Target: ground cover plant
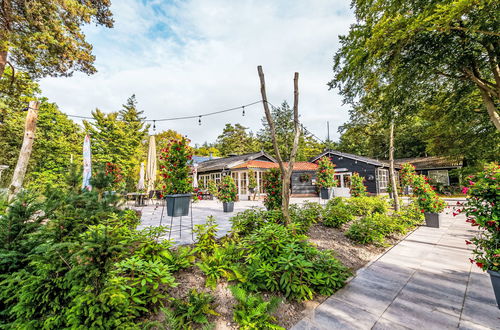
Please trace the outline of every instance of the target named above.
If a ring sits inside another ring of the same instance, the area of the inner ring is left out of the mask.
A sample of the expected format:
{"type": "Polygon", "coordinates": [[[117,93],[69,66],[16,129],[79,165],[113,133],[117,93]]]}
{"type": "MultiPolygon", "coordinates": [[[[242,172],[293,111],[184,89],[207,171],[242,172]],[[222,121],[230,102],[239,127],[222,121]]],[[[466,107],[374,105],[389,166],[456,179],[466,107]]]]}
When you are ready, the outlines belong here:
{"type": "Polygon", "coordinates": [[[372,213],[379,213],[383,214],[387,213],[389,206],[386,200],[380,197],[359,196],[361,197],[355,197],[349,198],[346,202],[349,206],[353,213],[358,216],[364,216],[368,215],[372,213]]]}

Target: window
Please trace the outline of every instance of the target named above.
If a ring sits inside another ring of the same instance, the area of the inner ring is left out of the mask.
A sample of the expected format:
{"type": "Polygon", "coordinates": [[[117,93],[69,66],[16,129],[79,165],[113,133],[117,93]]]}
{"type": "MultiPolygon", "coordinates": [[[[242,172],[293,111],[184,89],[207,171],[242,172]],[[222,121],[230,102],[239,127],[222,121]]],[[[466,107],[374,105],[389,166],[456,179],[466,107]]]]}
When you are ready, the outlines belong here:
{"type": "Polygon", "coordinates": [[[441,184],[446,186],[450,186],[449,179],[448,170],[429,170],[428,172],[428,176],[432,183],[436,184],[441,184]]]}
{"type": "Polygon", "coordinates": [[[387,169],[379,168],[377,170],[377,177],[379,192],[386,192],[387,190],[389,179],[389,172],[387,169]]]}

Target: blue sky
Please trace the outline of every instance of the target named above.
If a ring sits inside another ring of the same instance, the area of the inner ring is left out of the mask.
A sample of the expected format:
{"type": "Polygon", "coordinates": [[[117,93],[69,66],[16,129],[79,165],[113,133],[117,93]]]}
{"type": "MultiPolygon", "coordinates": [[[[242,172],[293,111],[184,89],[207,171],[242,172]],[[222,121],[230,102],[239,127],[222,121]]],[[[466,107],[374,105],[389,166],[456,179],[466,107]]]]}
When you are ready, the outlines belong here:
{"type": "MultiPolygon", "coordinates": [[[[326,137],[326,121],[330,121],[331,135],[338,138],[337,127],[348,119],[348,107],[343,105],[336,91],[328,91],[326,83],[332,79],[332,57],[339,45],[337,35],[346,34],[354,19],[348,1],[327,0],[293,1],[286,0],[264,1],[205,0],[161,1],[114,0],[112,6],[116,22],[113,29],[92,26],[84,27],[87,38],[93,45],[98,73],[92,76],[76,73],[71,78],[46,78],[41,81],[42,92],[69,114],[89,115],[96,107],[106,112],[118,110],[130,95],[135,94],[141,108],[150,119],[200,114],[241,105],[261,99],[256,66],[262,64],[266,77],[269,101],[275,104],[293,100],[293,73],[300,72],[299,86],[300,98],[299,110],[303,124],[321,138],[326,137]]],[[[247,110],[245,118],[238,112],[205,118],[201,127],[195,120],[157,123],[157,130],[174,129],[187,136],[195,143],[215,140],[226,123],[241,123],[256,132],[261,126],[263,108],[257,105],[247,110]]]]}

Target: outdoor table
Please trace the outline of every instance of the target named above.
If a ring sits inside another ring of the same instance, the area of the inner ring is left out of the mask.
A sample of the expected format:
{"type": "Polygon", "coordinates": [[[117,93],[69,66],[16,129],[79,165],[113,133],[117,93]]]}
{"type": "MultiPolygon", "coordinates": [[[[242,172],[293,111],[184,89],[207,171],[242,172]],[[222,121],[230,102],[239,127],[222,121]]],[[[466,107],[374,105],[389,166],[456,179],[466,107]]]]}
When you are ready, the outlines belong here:
{"type": "Polygon", "coordinates": [[[145,206],[145,197],[148,195],[145,193],[128,193],[127,196],[131,196],[134,197],[135,202],[134,206],[145,206]]]}

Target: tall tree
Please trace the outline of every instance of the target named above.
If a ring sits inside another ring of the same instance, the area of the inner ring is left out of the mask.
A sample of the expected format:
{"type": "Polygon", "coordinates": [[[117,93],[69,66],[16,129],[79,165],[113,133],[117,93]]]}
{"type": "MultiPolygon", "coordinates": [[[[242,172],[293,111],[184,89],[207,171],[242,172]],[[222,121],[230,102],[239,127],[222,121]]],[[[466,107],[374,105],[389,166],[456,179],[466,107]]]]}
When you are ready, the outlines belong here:
{"type": "Polygon", "coordinates": [[[373,104],[383,98],[385,112],[399,105],[398,111],[404,114],[418,110],[417,104],[435,101],[433,92],[446,90],[450,93],[456,93],[465,87],[472,86],[479,92],[476,96],[482,103],[482,111],[487,113],[493,125],[500,131],[500,118],[498,106],[500,100],[500,2],[494,0],[416,1],[375,0],[369,1],[353,0],[357,23],[352,25],[348,35],[340,38],[342,46],[335,56],[334,70],[335,78],[330,83],[330,87],[339,87],[346,101],[354,104],[359,101],[364,104],[373,104]]]}
{"type": "MultiPolygon", "coordinates": [[[[280,107],[271,107],[270,111],[273,119],[276,131],[276,138],[278,142],[278,147],[281,155],[285,161],[289,160],[293,144],[294,134],[294,112],[285,100],[280,107]]],[[[310,135],[303,131],[299,139],[299,147],[296,157],[298,161],[304,161],[322,152],[325,146],[318,142],[310,135]]],[[[257,137],[263,150],[274,156],[277,156],[273,146],[273,140],[269,124],[266,117],[262,117],[262,121],[263,128],[258,132],[257,137]]]]}
{"type": "Polygon", "coordinates": [[[93,121],[84,121],[85,131],[91,135],[91,140],[93,161],[98,162],[110,162],[118,165],[122,171],[130,188],[132,188],[137,178],[140,162],[145,160],[146,154],[144,145],[147,141],[149,125],[144,124],[144,117],[142,117],[142,111],[137,110],[135,97],[131,96],[127,101],[122,110],[106,114],[98,109],[92,112],[93,121]]]}
{"type": "Polygon", "coordinates": [[[242,154],[259,151],[258,146],[254,137],[252,133],[247,132],[248,128],[245,127],[238,123],[234,125],[228,123],[225,126],[222,133],[218,136],[216,144],[216,148],[220,151],[221,155],[226,156],[230,154],[242,154]]]}
{"type": "Polygon", "coordinates": [[[85,39],[81,26],[92,22],[108,27],[113,27],[112,13],[109,8],[112,1],[108,0],[74,1],[42,0],[23,1],[19,0],[1,0],[0,5],[0,79],[3,75],[5,67],[8,63],[28,73],[33,78],[48,76],[70,75],[75,70],[91,74],[96,71],[93,65],[94,57],[91,53],[92,47],[85,39]]]}

